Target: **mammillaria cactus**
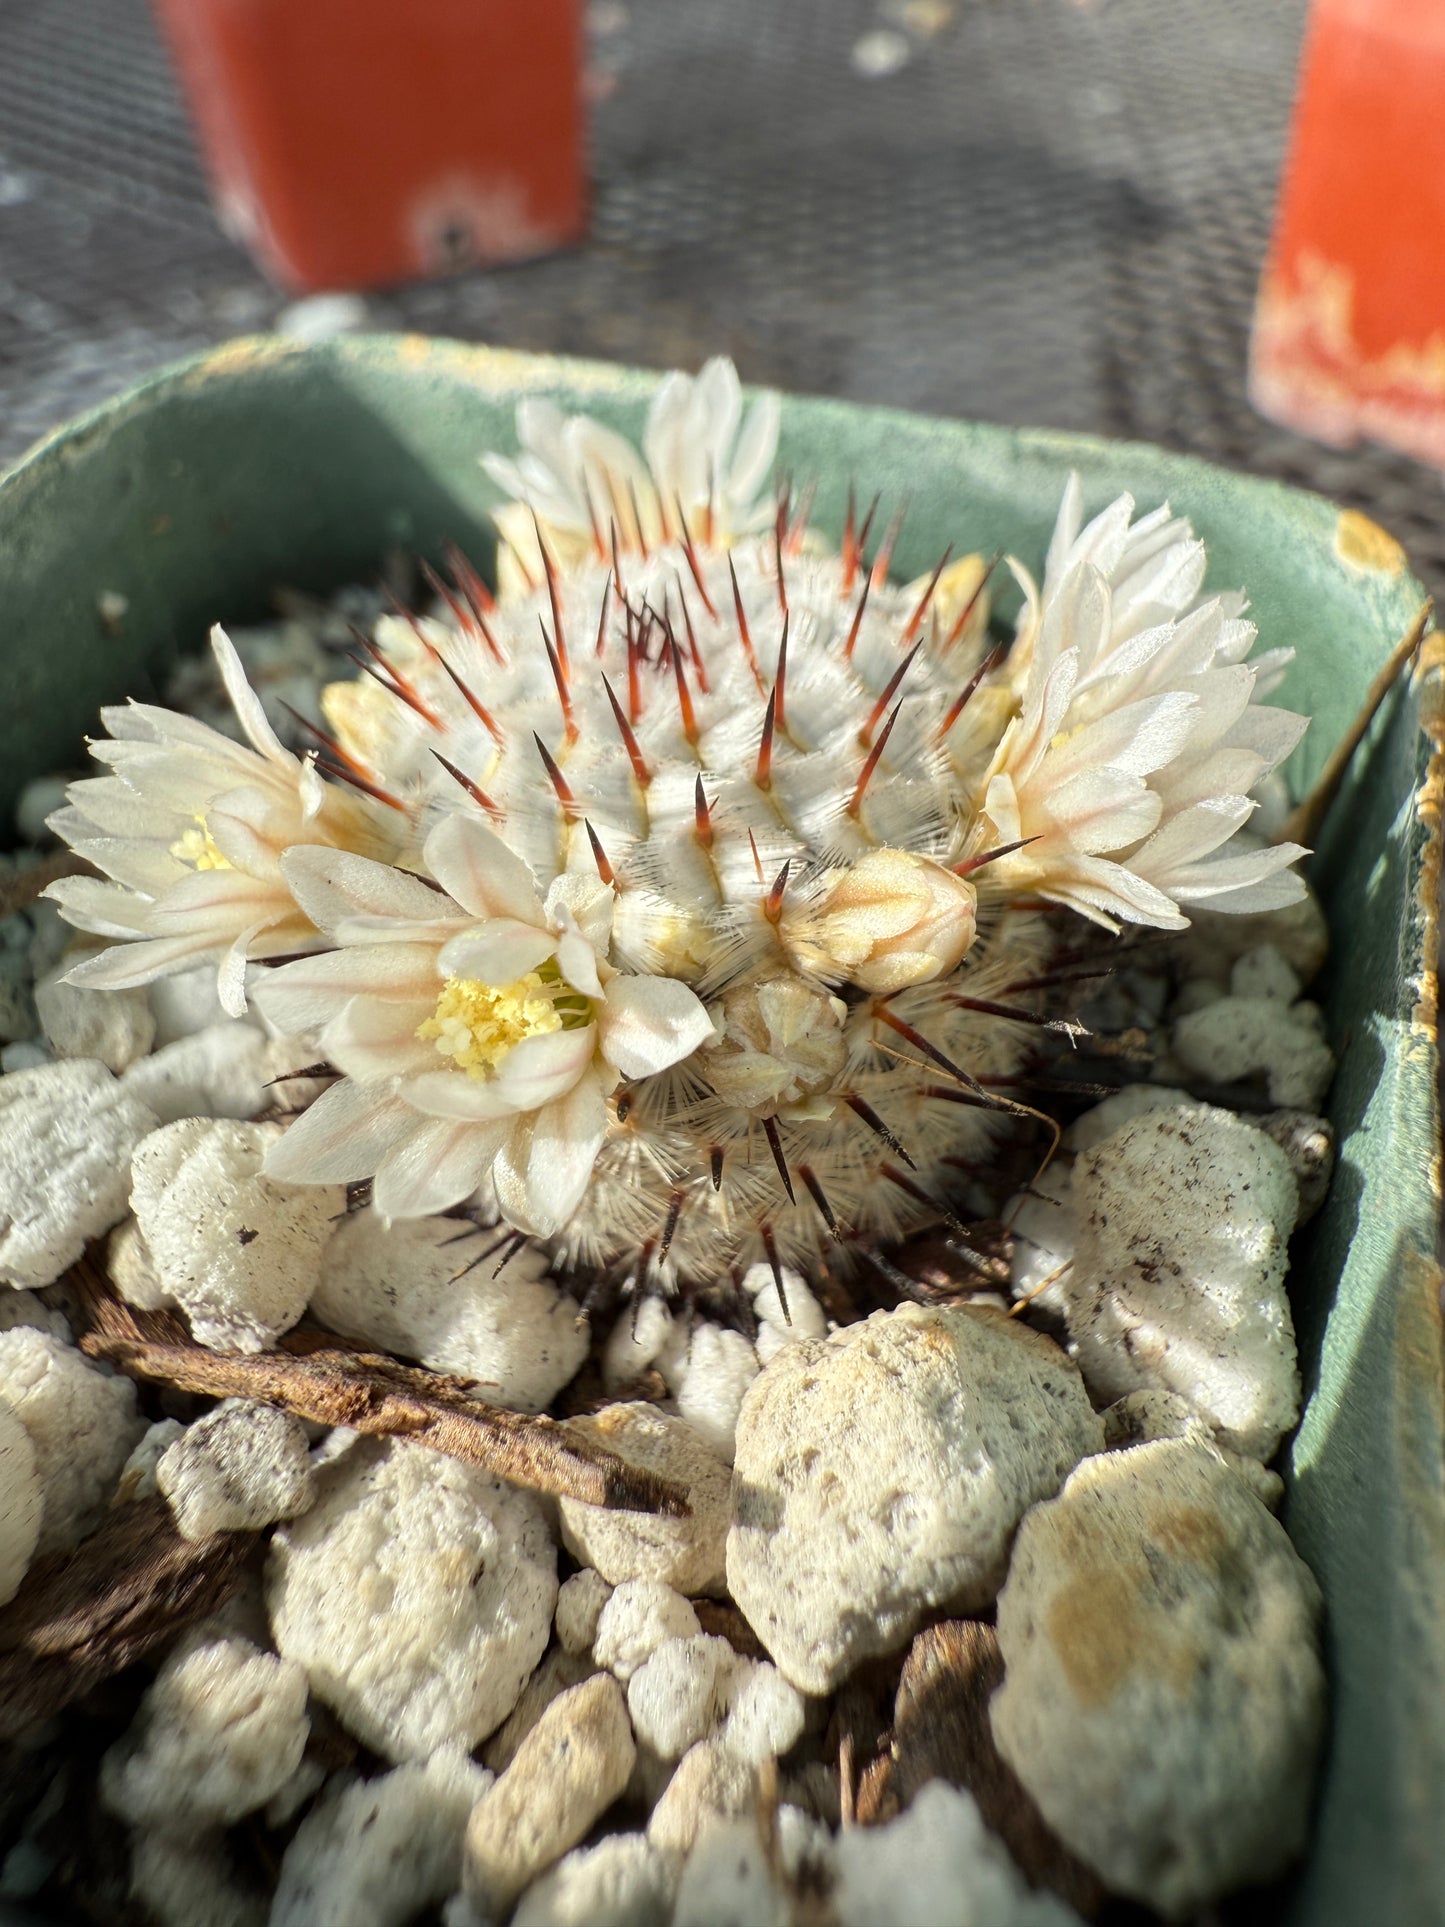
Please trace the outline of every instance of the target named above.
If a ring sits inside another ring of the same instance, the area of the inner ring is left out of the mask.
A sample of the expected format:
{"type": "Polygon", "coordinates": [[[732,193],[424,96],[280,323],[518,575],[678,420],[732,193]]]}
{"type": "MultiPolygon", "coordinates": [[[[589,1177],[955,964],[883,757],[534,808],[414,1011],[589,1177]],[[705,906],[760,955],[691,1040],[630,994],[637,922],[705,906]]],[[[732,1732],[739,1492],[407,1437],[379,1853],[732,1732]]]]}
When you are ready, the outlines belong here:
{"type": "Polygon", "coordinates": [[[812,1269],[821,1249],[884,1244],[945,1213],[960,1176],[1027,1107],[1007,1093],[1050,1010],[1041,984],[1063,911],[1104,926],[1186,927],[1188,906],[1255,911],[1295,899],[1298,847],[1241,840],[1255,788],[1297,742],[1305,719],[1261,704],[1281,659],[1247,660],[1256,633],[1230,597],[1203,597],[1204,548],[1165,505],[1136,520],[1126,495],[1085,525],[1077,482],[1068,486],[1040,585],[1014,561],[1025,603],[1011,639],[989,629],[989,566],[967,555],[906,586],[890,581],[891,531],[867,559],[871,514],[829,549],[789,494],[765,496],[778,424],[770,397],[744,408],[730,363],[660,386],[640,453],[612,432],[533,401],[519,411],[520,458],[488,465],[509,492],[496,597],[459,557],[431,615],[385,617],[367,643],[368,677],[328,689],[316,754],[284,763],[219,631],[214,640],[258,765],[199,725],[139,707],[107,713],[113,775],[78,784],[55,826],[115,881],[55,886],[68,917],[119,944],[79,968],[88,983],[133,983],[215,954],[234,1005],[248,957],[255,1000],[274,1025],[309,1036],[338,1078],[272,1149],[267,1168],[290,1182],[373,1180],[377,1210],[403,1217],[463,1207],[552,1242],[556,1257],[634,1282],[711,1282],[757,1260],[812,1269]]]}

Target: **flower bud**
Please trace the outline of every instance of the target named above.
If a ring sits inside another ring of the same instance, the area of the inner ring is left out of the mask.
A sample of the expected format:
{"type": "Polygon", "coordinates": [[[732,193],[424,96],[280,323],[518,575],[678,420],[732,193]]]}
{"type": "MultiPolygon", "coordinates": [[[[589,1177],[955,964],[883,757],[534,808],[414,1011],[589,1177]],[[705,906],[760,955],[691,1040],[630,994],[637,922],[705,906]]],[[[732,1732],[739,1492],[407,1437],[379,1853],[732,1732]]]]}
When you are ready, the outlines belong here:
{"type": "Polygon", "coordinates": [[[893,849],[874,849],[838,877],[813,915],[797,950],[820,975],[850,981],[867,992],[886,993],[928,982],[955,968],[972,944],[976,926],[976,893],[970,884],[931,860],[893,849]]]}

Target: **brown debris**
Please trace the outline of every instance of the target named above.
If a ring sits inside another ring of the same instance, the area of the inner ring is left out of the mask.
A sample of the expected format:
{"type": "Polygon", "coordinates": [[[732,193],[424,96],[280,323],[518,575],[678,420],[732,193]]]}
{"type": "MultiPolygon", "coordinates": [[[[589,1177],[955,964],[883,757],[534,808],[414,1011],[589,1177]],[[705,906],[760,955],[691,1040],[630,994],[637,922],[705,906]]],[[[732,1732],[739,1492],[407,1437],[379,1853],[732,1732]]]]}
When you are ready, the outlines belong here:
{"type": "Polygon", "coordinates": [[[93,866],[67,848],[63,847],[45,855],[25,869],[0,877],[0,919],[26,909],[54,882],[73,875],[96,875],[93,866]]]}
{"type": "Polygon", "coordinates": [[[113,1508],[98,1531],[72,1549],[47,1555],[33,1565],[18,1595],[0,1613],[0,1737],[9,1738],[53,1714],[103,1680],[142,1659],[186,1625],[219,1608],[236,1589],[254,1534],[228,1532],[194,1544],[181,1538],[165,1499],[157,1497],[113,1508]]]}
{"type": "Polygon", "coordinates": [[[740,1657],[767,1662],[769,1655],[741,1611],[729,1601],[697,1597],[690,1601],[703,1634],[725,1638],[740,1657]]]}
{"type": "Polygon", "coordinates": [[[1005,1670],[993,1627],[978,1621],[960,1620],[930,1626],[914,1638],[898,1684],[891,1746],[864,1776],[857,1803],[860,1824],[881,1824],[905,1808],[928,1780],[940,1778],[965,1789],[975,1798],[986,1826],[1001,1839],[1032,1886],[1051,1889],[1087,1919],[1099,1914],[1107,1895],[1102,1882],[1060,1842],[995,1746],[988,1715],[989,1701],[1005,1670]]]}
{"type": "Polygon", "coordinates": [[[107,1360],[130,1375],[205,1396],[244,1398],[278,1407],[304,1419],[378,1436],[401,1436],[477,1466],[514,1484],[601,1507],[688,1516],[688,1494],[677,1484],[635,1467],[574,1431],[571,1424],[497,1408],[479,1399],[470,1383],[345,1347],[334,1335],[319,1330],[293,1331],[283,1341],[283,1349],[250,1354],[211,1351],[195,1342],[175,1314],[131,1308],[101,1285],[93,1265],[84,1260],[68,1275],[91,1326],[78,1340],[86,1355],[107,1360]]]}

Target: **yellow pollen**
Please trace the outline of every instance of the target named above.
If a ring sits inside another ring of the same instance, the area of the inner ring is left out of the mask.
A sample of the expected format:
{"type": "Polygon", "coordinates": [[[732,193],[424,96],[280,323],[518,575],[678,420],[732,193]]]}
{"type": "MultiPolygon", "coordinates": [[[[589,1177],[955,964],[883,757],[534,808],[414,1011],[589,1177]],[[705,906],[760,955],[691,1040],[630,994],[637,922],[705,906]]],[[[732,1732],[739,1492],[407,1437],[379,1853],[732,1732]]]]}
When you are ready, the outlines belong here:
{"type": "Polygon", "coordinates": [[[207,827],[204,815],[197,812],[193,823],[169,849],[169,854],[195,871],[202,872],[225,870],[233,867],[216,845],[207,827]]]}
{"type": "Polygon", "coordinates": [[[563,1021],[541,976],[533,971],[501,989],[472,978],[449,977],[441,989],[434,1016],[422,1022],[415,1034],[420,1041],[435,1040],[436,1051],[473,1077],[483,1077],[495,1069],[505,1055],[528,1038],[548,1034],[563,1028],[563,1021]]]}

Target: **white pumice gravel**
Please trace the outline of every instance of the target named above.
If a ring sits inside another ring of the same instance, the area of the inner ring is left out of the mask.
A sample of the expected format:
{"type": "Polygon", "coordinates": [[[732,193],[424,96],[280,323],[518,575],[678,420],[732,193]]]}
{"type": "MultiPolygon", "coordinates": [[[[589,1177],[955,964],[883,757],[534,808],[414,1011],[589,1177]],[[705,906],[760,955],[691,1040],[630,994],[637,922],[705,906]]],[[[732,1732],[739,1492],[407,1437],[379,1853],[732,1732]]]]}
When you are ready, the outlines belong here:
{"type": "Polygon", "coordinates": [[[36,1013],[43,1034],[56,1059],[93,1058],[117,1075],[150,1051],[156,1027],[144,990],[97,991],[66,983],[61,973],[51,973],[36,983],[34,993],[36,1013]]]}
{"type": "Polygon", "coordinates": [[[6,1202],[0,1225],[0,1282],[35,1288],[50,1284],[82,1254],[86,1243],[107,1231],[125,1215],[129,1199],[131,1153],[156,1125],[155,1114],[96,1060],[72,1059],[0,1077],[0,1197],[6,1202]]]}
{"type": "Polygon", "coordinates": [[[789,1752],[804,1734],[808,1705],[803,1695],[770,1663],[737,1657],[729,1681],[728,1711],[721,1737],[730,1752],[756,1766],[789,1752]]]}
{"type": "Polygon", "coordinates": [[[36,1551],[42,1553],[75,1545],[98,1525],[129,1455],[147,1426],[137,1413],[135,1388],[131,1381],[90,1363],[77,1348],[32,1327],[19,1326],[0,1334],[0,1396],[29,1436],[42,1503],[36,1551]]]}
{"type": "Polygon", "coordinates": [[[179,1420],[168,1418],[152,1423],[132,1449],[121,1470],[114,1496],[114,1503],[126,1503],[156,1496],[159,1490],[155,1474],[160,1460],[168,1448],[185,1433],[186,1428],[179,1420]]]}
{"type": "Polygon", "coordinates": [[[8,1602],[19,1588],[36,1548],[42,1514],[43,1491],[36,1467],[35,1450],[27,1430],[11,1406],[0,1397],[0,1606],[8,1602]]]}
{"type": "Polygon", "coordinates": [[[310,1308],[313,1319],[353,1341],[420,1361],[431,1369],[477,1380],[483,1397],[501,1406],[527,1412],[540,1412],[576,1373],[587,1354],[590,1338],[576,1303],[550,1279],[544,1254],[525,1245],[497,1272],[497,1258],[484,1256],[501,1241],[496,1232],[479,1231],[448,1218],[409,1219],[387,1225],[368,1207],[339,1224],[324,1252],[310,1308]]]}
{"type": "Polygon", "coordinates": [[[741,1412],[734,1485],[734,1522],[726,1540],[728,1589],[784,1676],[806,1693],[827,1693],[867,1657],[899,1648],[931,1609],[977,1610],[989,1605],[1002,1581],[1013,1531],[1028,1505],[1055,1492],[1082,1456],[1102,1449],[1103,1431],[1074,1366],[1052,1341],[989,1308],[932,1311],[906,1306],[780,1353],[754,1384],[741,1412]]]}
{"type": "Polygon", "coordinates": [[[1186,1441],[1166,1440],[1092,1458],[1074,1474],[1057,1500],[1035,1507],[1022,1524],[998,1608],[998,1635],[1006,1672],[989,1710],[996,1743],[1059,1836],[1114,1889],[1174,1917],[1203,1907],[1238,1886],[1268,1879],[1290,1862],[1304,1842],[1324,1717],[1324,1677],[1318,1649],[1319,1589],[1280,1525],[1215,1453],[1186,1441]]]}
{"type": "Polygon", "coordinates": [[[569,1652],[559,1644],[552,1644],[528,1679],[510,1713],[484,1743],[481,1752],[483,1764],[497,1773],[505,1770],[549,1706],[563,1693],[592,1676],[598,1669],[588,1654],[569,1652]]]}
{"type": "Polygon", "coordinates": [[[760,1324],[754,1347],[758,1358],[764,1366],[787,1344],[821,1338],[827,1336],[828,1322],[825,1313],[799,1273],[787,1267],[781,1268],[783,1291],[781,1297],[770,1266],[752,1266],[744,1276],[743,1289],[752,1296],[754,1312],[760,1324]]]}
{"type": "Polygon", "coordinates": [[[577,1655],[591,1653],[602,1613],[614,1591],[593,1569],[584,1568],[564,1581],[559,1590],[554,1617],[554,1625],[558,1641],[566,1652],[577,1655]]]}
{"type": "Polygon", "coordinates": [[[1146,1112],[1077,1157],[1073,1178],[1077,1237],[1073,1266],[1062,1282],[1068,1328],[1085,1380],[1098,1403],[1110,1403],[1135,1389],[1156,1388],[1177,1392],[1209,1421],[1223,1444],[1266,1461],[1299,1414],[1299,1380],[1295,1338],[1284,1282],[1299,1193],[1287,1160],[1273,1140],[1223,1109],[1197,1106],[1146,1112]]]}
{"type": "Polygon", "coordinates": [[[726,1639],[700,1634],[689,1638],[665,1640],[632,1676],[627,1686],[627,1704],[635,1736],[664,1760],[676,1760],[696,1742],[711,1735],[721,1726],[730,1695],[737,1658],[726,1639]]]}
{"type": "Polygon", "coordinates": [[[574,1429],[639,1469],[675,1481],[687,1489],[691,1515],[682,1519],[605,1508],[564,1497],[558,1503],[563,1542],[578,1561],[594,1567],[614,1587],[629,1579],[658,1578],[684,1593],[709,1593],[722,1588],[731,1485],[728,1468],[685,1421],[641,1402],[611,1405],[599,1414],[574,1421],[574,1429]]]}
{"type": "Polygon", "coordinates": [[[1334,1127],[1326,1117],[1307,1111],[1285,1108],[1256,1116],[1250,1121],[1274,1141],[1284,1153],[1296,1180],[1299,1196],[1297,1225],[1304,1225],[1316,1214],[1326,1197],[1335,1166],[1336,1144],[1334,1127]]]}
{"type": "Polygon", "coordinates": [[[1153,1389],[1131,1392],[1105,1409],[1103,1416],[1107,1445],[1114,1450],[1162,1439],[1182,1439],[1207,1447],[1221,1458],[1271,1511],[1277,1510],[1284,1495],[1284,1482],[1279,1474],[1268,1469],[1258,1460],[1220,1445],[1208,1421],[1177,1393],[1153,1389]]]}
{"type": "Polygon", "coordinates": [[[197,1826],[229,1825],[261,1807],[292,1777],[300,1763],[309,1732],[306,1675],[300,1667],[237,1637],[181,1646],[165,1663],[147,1693],[132,1728],[103,1760],[100,1785],[103,1804],[133,1825],[184,1835],[197,1826]]]}
{"type": "Polygon", "coordinates": [[[755,1818],[722,1819],[703,1831],[690,1852],[678,1886],[672,1927],[791,1927],[794,1914],[789,1895],[776,1875],[755,1818]]]}
{"type": "Polygon", "coordinates": [[[1002,1845],[986,1828],[970,1793],[936,1780],[925,1785],[903,1813],[881,1827],[844,1829],[834,1842],[832,1908],[837,1927],[1078,1927],[1078,1915],[1054,1895],[1030,1890],[1002,1845]]]}
{"type": "Polygon", "coordinates": [[[198,1542],[218,1532],[258,1529],[304,1512],[314,1495],[306,1427],[292,1415],[248,1400],[228,1399],[187,1428],[165,1450],[156,1468],[156,1485],[168,1501],[183,1537],[198,1542]]]}
{"type": "Polygon", "coordinates": [[[1317,1111],[1334,1073],[1334,1056],[1322,1033],[1322,1016],[1317,1005],[1305,1001],[1288,1008],[1273,997],[1230,995],[1181,1017],[1171,1028],[1171,1046],[1180,1063],[1197,1075],[1225,1084],[1259,1075],[1265,1079],[1270,1101],[1276,1105],[1317,1111]]]}
{"type": "Polygon", "coordinates": [[[720,1737],[700,1740],[684,1754],[653,1808],[646,1828],[649,1841],[661,1851],[689,1854],[699,1835],[718,1820],[755,1814],[759,1784],[757,1766],[727,1746],[720,1737]]]}
{"type": "Polygon", "coordinates": [[[133,1063],[124,1074],[124,1088],[142,1099],[164,1124],[190,1118],[253,1119],[278,1100],[278,1090],[269,1086],[270,1079],[281,1074],[295,1060],[293,1052],[279,1057],[276,1046],[246,1021],[225,1019],[198,1032],[181,1037],[133,1063]]]}
{"type": "Polygon", "coordinates": [[[630,1389],[651,1367],[673,1338],[674,1321],[664,1300],[659,1295],[648,1295],[639,1300],[623,1302],[603,1349],[602,1366],[604,1386],[612,1394],[630,1389]]]}
{"type": "MultiPolygon", "coordinates": [[[[216,1025],[230,1022],[220,1002],[216,971],[213,965],[203,964],[156,980],[147,987],[147,996],[155,1026],[154,1051],[158,1054],[163,1047],[216,1025]]],[[[259,1022],[249,1014],[243,1021],[259,1029],[259,1022]]]]}
{"type": "Polygon", "coordinates": [[[672,1388],[679,1414],[725,1464],[733,1461],[738,1413],[747,1390],[761,1369],[753,1347],[742,1333],[702,1321],[692,1331],[672,1388]]]}
{"type": "Polygon", "coordinates": [[[189,1119],[166,1125],[146,1138],[132,1157],[132,1207],[163,1286],[184,1310],[197,1340],[214,1348],[257,1352],[298,1321],[314,1288],[333,1220],[345,1207],[343,1186],[288,1186],[261,1175],[265,1148],[280,1135],[279,1128],[229,1120],[189,1119]]]}
{"type": "Polygon", "coordinates": [[[301,1823],[285,1852],[268,1927],[403,1927],[420,1911],[445,1899],[459,1885],[463,1838],[471,1809],[492,1783],[492,1776],[459,1748],[442,1750],[424,1762],[405,1764],[371,1780],[336,1781],[301,1823]]]}
{"type": "Polygon", "coordinates": [[[118,1294],[129,1304],[143,1310],[173,1309],[177,1302],[165,1287],[139,1226],[133,1218],[128,1218],[112,1231],[107,1242],[105,1262],[107,1273],[118,1294]]]}
{"type": "Polygon", "coordinates": [[[67,1343],[72,1341],[73,1334],[68,1321],[62,1312],[45,1304],[34,1292],[15,1287],[0,1289],[0,1333],[22,1326],[42,1331],[67,1343]]]}
{"type": "Polygon", "coordinates": [[[448,1745],[474,1746],[506,1719],[548,1643],[557,1590],[555,1552],[541,1506],[531,1495],[418,1445],[363,1441],[318,1474],[316,1502],[298,1521],[278,1528],[270,1545],[266,1594],[278,1649],[305,1667],[314,1693],[366,1744],[390,1760],[422,1759],[448,1745]]]}
{"type": "Polygon", "coordinates": [[[503,1915],[530,1882],[577,1845],[626,1788],[636,1752],[622,1689],[608,1673],[597,1673],[558,1698],[545,1712],[508,1767],[473,1807],[466,1831],[463,1889],[470,1903],[494,1917],[503,1915]]]}
{"type": "Polygon", "coordinates": [[[689,1601],[665,1582],[654,1580],[628,1580],[617,1585],[601,1611],[591,1650],[598,1665],[612,1672],[625,1685],[666,1640],[691,1638],[702,1631],[697,1615],[689,1601]]]}
{"type": "Polygon", "coordinates": [[[670,1927],[679,1874],[677,1857],[658,1851],[642,1833],[622,1833],[607,1837],[591,1847],[575,1849],[529,1887],[512,1918],[512,1927],[670,1927]]]}

